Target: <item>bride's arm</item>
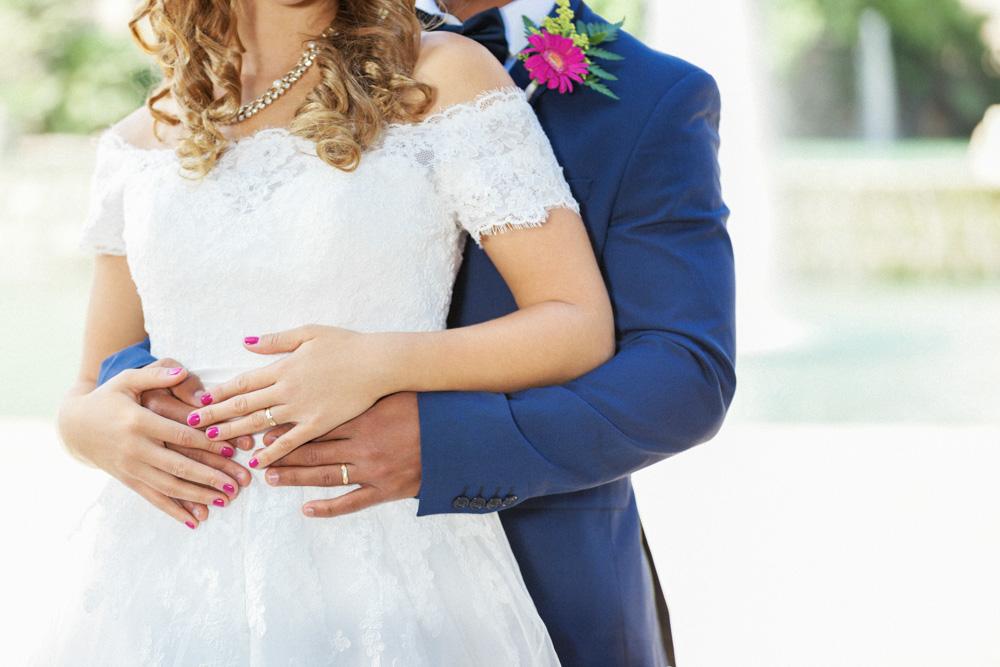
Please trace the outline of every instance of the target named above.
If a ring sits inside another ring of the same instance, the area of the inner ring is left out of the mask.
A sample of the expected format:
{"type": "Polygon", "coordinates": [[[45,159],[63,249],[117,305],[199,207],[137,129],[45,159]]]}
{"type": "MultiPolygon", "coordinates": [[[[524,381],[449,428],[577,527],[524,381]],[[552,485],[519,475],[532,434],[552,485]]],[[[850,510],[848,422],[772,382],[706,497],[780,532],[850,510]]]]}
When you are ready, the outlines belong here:
{"type": "Polygon", "coordinates": [[[475,390],[505,393],[533,387],[561,384],[587,373],[612,357],[615,345],[611,305],[582,222],[577,214],[564,208],[552,210],[546,223],[537,229],[513,230],[483,238],[483,247],[515,297],[518,310],[504,317],[477,325],[429,333],[396,333],[380,335],[395,376],[389,380],[393,391],[475,390]]]}
{"type": "Polygon", "coordinates": [[[125,371],[98,388],[96,383],[101,360],[108,355],[145,337],[141,305],[124,256],[97,255],[93,283],[86,321],[82,364],[78,380],[63,399],[58,416],[58,429],[65,447],[74,457],[115,477],[162,511],[194,529],[199,520],[191,514],[192,502],[207,505],[227,504],[236,494],[237,482],[227,475],[166,448],[164,443],[222,453],[224,444],[207,440],[202,432],[157,416],[139,404],[140,393],[151,389],[172,387],[186,379],[185,369],[151,368],[125,371]],[[178,505],[174,498],[187,504],[188,510],[178,505]]]}

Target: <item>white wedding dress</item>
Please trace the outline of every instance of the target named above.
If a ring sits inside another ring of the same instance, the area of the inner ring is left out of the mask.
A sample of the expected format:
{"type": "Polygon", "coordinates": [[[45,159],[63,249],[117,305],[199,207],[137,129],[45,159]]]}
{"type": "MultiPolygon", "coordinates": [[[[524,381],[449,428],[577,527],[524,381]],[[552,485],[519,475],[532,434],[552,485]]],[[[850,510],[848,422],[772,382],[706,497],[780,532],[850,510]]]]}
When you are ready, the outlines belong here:
{"type": "MultiPolygon", "coordinates": [[[[275,360],[244,351],[242,338],[318,322],[363,331],[426,331],[443,329],[466,232],[474,236],[543,223],[551,207],[577,208],[544,135],[520,89],[489,92],[413,125],[390,125],[380,145],[365,154],[357,171],[347,174],[320,161],[312,144],[281,129],[265,129],[232,145],[202,183],[184,178],[174,152],[137,149],[111,129],[100,138],[92,204],[82,239],[83,248],[96,253],[125,254],[140,296],[154,356],[175,358],[211,384],[275,360]]],[[[417,500],[397,501],[338,519],[307,519],[300,510],[306,500],[337,496],[349,489],[272,488],[255,472],[255,480],[225,509],[212,508],[210,519],[191,532],[112,479],[89,519],[98,525],[92,571],[37,662],[44,665],[222,665],[235,666],[322,665],[557,665],[549,637],[529,597],[497,515],[440,515],[417,518],[417,500]]],[[[248,452],[237,452],[237,460],[245,466],[248,452]]]]}

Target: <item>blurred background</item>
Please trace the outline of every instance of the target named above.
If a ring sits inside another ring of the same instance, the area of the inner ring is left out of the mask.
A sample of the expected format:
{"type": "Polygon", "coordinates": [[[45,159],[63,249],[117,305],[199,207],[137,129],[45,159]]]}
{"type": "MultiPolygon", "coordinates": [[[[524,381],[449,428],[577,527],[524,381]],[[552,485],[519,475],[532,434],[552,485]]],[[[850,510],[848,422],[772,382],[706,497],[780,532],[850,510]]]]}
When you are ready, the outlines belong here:
{"type": "MultiPolygon", "coordinates": [[[[592,0],[591,6],[657,48],[692,61],[717,76],[723,96],[721,159],[739,280],[739,390],[719,438],[637,476],[641,507],[676,619],[679,664],[899,664],[1000,665],[997,575],[990,573],[1000,554],[1000,501],[995,490],[1000,422],[1000,115],[1000,11],[1000,0],[592,0]],[[893,631],[868,634],[860,630],[890,618],[893,631]],[[949,585],[928,584],[947,570],[949,585]]],[[[129,0],[0,0],[0,381],[0,427],[6,456],[22,474],[4,489],[4,500],[35,508],[12,519],[26,542],[57,545],[38,525],[70,525],[65,502],[27,475],[41,460],[63,484],[95,485],[100,477],[72,465],[58,449],[51,423],[61,394],[76,375],[91,261],[76,252],[75,239],[86,208],[95,134],[139,106],[156,75],[128,36],[129,0]]],[[[5,614],[22,620],[46,612],[32,578],[5,583],[0,599],[23,601],[5,614]]],[[[12,549],[9,541],[3,558],[57,566],[56,553],[12,549]]]]}

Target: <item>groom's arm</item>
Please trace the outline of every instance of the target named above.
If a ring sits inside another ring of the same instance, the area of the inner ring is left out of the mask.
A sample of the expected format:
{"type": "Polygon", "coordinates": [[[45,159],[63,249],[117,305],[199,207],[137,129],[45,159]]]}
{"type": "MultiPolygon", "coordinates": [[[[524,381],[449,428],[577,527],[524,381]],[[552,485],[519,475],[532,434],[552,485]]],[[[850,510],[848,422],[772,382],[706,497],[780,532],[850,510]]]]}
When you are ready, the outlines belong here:
{"type": "Polygon", "coordinates": [[[422,476],[419,495],[421,515],[453,511],[454,498],[480,490],[511,489],[521,501],[531,497],[570,492],[610,482],[711,438],[721,425],[735,390],[734,274],[731,244],[725,228],[726,209],[721,198],[717,157],[719,108],[718,90],[710,76],[698,70],[681,80],[662,98],[633,152],[620,189],[601,259],[615,311],[618,342],[617,356],[603,366],[572,383],[503,395],[483,393],[436,393],[419,395],[422,476]]]}

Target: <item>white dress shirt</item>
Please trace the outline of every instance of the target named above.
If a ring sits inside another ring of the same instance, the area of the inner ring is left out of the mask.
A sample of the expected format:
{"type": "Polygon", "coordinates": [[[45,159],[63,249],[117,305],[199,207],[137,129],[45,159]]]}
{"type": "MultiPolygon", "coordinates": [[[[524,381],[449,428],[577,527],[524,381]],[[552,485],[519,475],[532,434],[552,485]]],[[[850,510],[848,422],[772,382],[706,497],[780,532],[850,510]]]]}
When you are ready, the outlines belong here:
{"type": "MultiPolygon", "coordinates": [[[[506,36],[509,47],[509,54],[506,64],[508,71],[516,60],[516,55],[529,46],[524,29],[523,16],[528,16],[537,26],[550,14],[555,6],[555,0],[515,0],[499,8],[504,24],[506,36]]],[[[457,25],[461,23],[457,18],[442,11],[437,5],[436,0],[416,0],[416,8],[431,14],[443,16],[446,23],[457,25]]]]}

